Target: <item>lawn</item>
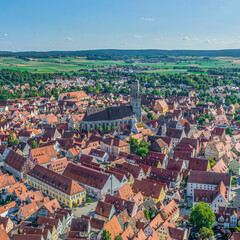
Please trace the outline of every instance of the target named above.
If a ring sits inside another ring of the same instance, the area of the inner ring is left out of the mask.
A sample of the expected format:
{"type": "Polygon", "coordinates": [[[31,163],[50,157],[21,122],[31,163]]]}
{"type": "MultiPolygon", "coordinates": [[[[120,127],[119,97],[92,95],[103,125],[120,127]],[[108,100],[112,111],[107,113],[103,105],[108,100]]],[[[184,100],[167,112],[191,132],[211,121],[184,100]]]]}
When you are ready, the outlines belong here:
{"type": "MultiPolygon", "coordinates": [[[[92,60],[88,60],[82,57],[73,57],[51,58],[30,58],[29,60],[12,57],[0,57],[0,69],[6,68],[13,69],[26,70],[32,72],[47,72],[70,71],[78,71],[86,69],[95,69],[104,68],[108,66],[114,66],[121,65],[119,66],[131,65],[130,63],[126,63],[120,60],[119,61],[109,60],[111,61],[92,60]]],[[[153,68],[148,72],[157,72],[162,74],[173,73],[183,73],[187,72],[186,67],[197,67],[201,68],[205,70],[209,68],[216,68],[220,67],[225,68],[240,68],[240,58],[214,58],[208,59],[200,58],[196,59],[189,57],[182,57],[176,62],[159,62],[155,63],[147,62],[146,63],[135,60],[134,65],[137,66],[145,66],[153,68]]]]}

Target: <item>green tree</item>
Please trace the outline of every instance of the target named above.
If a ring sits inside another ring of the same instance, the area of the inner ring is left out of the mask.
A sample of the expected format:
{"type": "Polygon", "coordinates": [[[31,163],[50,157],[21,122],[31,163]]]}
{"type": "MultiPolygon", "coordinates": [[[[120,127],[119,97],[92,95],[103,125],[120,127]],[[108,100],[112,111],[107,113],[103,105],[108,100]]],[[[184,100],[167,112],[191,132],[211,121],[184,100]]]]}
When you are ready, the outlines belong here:
{"type": "Polygon", "coordinates": [[[231,138],[233,135],[232,131],[228,126],[225,130],[225,134],[228,135],[230,135],[231,138]]]}
{"type": "Polygon", "coordinates": [[[103,132],[103,128],[100,126],[98,126],[98,131],[99,129],[102,133],[103,132]]]}
{"type": "Polygon", "coordinates": [[[87,199],[86,197],[86,202],[89,203],[93,202],[92,201],[92,198],[88,197],[87,199]]]}
{"type": "Polygon", "coordinates": [[[139,147],[138,140],[133,138],[130,138],[128,142],[129,142],[130,146],[131,153],[136,153],[139,147]]]}
{"type": "Polygon", "coordinates": [[[228,98],[225,103],[227,106],[231,105],[231,100],[228,98]]]}
{"type": "Polygon", "coordinates": [[[36,141],[37,140],[33,140],[31,143],[31,148],[34,149],[38,147],[38,145],[36,141]]]}
{"type": "Polygon", "coordinates": [[[177,90],[175,88],[172,92],[173,97],[174,96],[177,96],[177,90]]]}
{"type": "Polygon", "coordinates": [[[140,147],[140,149],[139,147],[136,153],[138,156],[145,157],[147,156],[149,150],[148,149],[144,147],[140,147]]]}
{"type": "Polygon", "coordinates": [[[73,208],[77,208],[78,207],[77,203],[74,202],[72,205],[73,208]]]}
{"type": "Polygon", "coordinates": [[[19,144],[19,140],[14,138],[12,131],[8,137],[8,146],[10,147],[14,145],[18,145],[19,144]]]}
{"type": "Polygon", "coordinates": [[[202,227],[200,230],[200,238],[203,240],[207,239],[211,239],[214,234],[212,229],[206,228],[207,227],[202,227]]]}
{"type": "Polygon", "coordinates": [[[147,114],[147,118],[150,120],[156,119],[156,115],[155,117],[152,112],[150,112],[147,114]]]}
{"type": "Polygon", "coordinates": [[[144,212],[145,217],[148,221],[150,218],[150,214],[148,209],[145,209],[144,212]]]}
{"type": "Polygon", "coordinates": [[[201,126],[205,125],[206,118],[204,117],[199,117],[198,124],[201,126]]]}
{"type": "Polygon", "coordinates": [[[107,125],[106,130],[107,133],[111,130],[109,125],[107,125]]]}
{"type": "Polygon", "coordinates": [[[112,240],[111,235],[109,231],[105,229],[103,229],[103,231],[101,235],[101,240],[112,240]]]}
{"type": "Polygon", "coordinates": [[[211,228],[215,221],[215,215],[212,210],[210,206],[206,203],[202,202],[199,202],[199,203],[195,205],[196,206],[191,208],[191,213],[189,219],[190,223],[197,227],[198,230],[202,228],[203,227],[205,227],[209,229],[211,228]]]}
{"type": "Polygon", "coordinates": [[[121,236],[117,236],[113,239],[116,240],[123,240],[123,239],[121,236]]]}
{"type": "Polygon", "coordinates": [[[213,159],[209,158],[208,160],[209,160],[210,165],[211,169],[215,164],[215,161],[213,159]]]}
{"type": "Polygon", "coordinates": [[[150,209],[149,214],[151,220],[155,218],[156,214],[157,213],[153,210],[151,210],[150,209]]]}
{"type": "Polygon", "coordinates": [[[142,141],[139,146],[140,147],[147,148],[147,150],[150,145],[150,143],[146,142],[144,142],[142,141]]]}

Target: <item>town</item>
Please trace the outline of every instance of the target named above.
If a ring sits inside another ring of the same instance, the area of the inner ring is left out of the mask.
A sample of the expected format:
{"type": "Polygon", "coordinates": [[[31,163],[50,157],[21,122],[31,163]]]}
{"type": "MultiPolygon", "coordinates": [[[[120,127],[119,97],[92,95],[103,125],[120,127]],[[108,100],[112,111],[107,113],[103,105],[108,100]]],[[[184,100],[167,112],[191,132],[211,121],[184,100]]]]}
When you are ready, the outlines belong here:
{"type": "MultiPolygon", "coordinates": [[[[18,91],[23,95],[30,90],[44,93],[39,96],[6,99],[0,102],[0,162],[1,166],[0,177],[0,237],[4,239],[23,240],[78,239],[117,240],[163,240],[208,239],[214,235],[215,239],[240,239],[240,128],[240,100],[237,94],[239,88],[234,83],[212,86],[204,92],[186,84],[170,85],[155,87],[149,86],[136,78],[122,77],[110,84],[92,73],[87,79],[85,75],[71,77],[71,79],[56,78],[40,83],[33,87],[27,83],[10,86],[6,84],[2,88],[13,94],[18,91]],[[88,90],[102,84],[117,90],[110,93],[104,93],[88,90]],[[53,94],[53,89],[60,94],[53,94]]],[[[115,72],[120,69],[110,69],[115,72]]]]}

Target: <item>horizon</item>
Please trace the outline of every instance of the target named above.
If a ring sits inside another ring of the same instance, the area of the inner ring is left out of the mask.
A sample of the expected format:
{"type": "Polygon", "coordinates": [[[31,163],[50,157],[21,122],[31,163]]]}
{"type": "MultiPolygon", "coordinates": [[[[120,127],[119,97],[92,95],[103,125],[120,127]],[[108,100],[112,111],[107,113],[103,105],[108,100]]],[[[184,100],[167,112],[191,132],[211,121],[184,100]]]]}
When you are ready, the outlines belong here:
{"type": "Polygon", "coordinates": [[[50,52],[76,52],[93,51],[103,51],[107,50],[112,51],[146,51],[150,50],[168,51],[223,51],[227,50],[228,51],[235,50],[233,51],[240,50],[240,48],[232,49],[228,48],[230,49],[152,49],[148,48],[144,49],[108,49],[102,49],[98,48],[100,49],[93,49],[75,50],[41,50],[37,51],[35,50],[19,51],[3,50],[5,51],[0,50],[0,53],[8,52],[13,53],[37,52],[41,52],[45,53],[50,52]]]}
{"type": "Polygon", "coordinates": [[[2,2],[0,12],[0,21],[3,23],[0,30],[0,51],[12,51],[16,52],[37,51],[75,51],[104,49],[137,50],[153,49],[162,50],[209,50],[240,49],[240,26],[236,23],[240,22],[240,16],[238,12],[240,5],[239,0],[198,0],[194,1],[188,0],[177,1],[151,0],[126,0],[118,1],[106,0],[102,1],[94,0],[70,0],[35,1],[25,0],[24,2],[16,0],[11,0],[2,2]]]}

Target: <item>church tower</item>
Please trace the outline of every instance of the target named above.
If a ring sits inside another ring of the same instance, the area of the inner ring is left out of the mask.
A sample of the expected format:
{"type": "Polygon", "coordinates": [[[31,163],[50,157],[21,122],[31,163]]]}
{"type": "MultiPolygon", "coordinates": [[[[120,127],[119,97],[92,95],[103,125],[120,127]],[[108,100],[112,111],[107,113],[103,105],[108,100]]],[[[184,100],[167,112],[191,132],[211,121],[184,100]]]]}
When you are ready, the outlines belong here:
{"type": "Polygon", "coordinates": [[[142,121],[141,108],[141,102],[139,90],[139,81],[137,80],[133,82],[132,85],[131,98],[130,103],[132,107],[133,114],[135,115],[138,122],[141,122],[142,121]]]}

